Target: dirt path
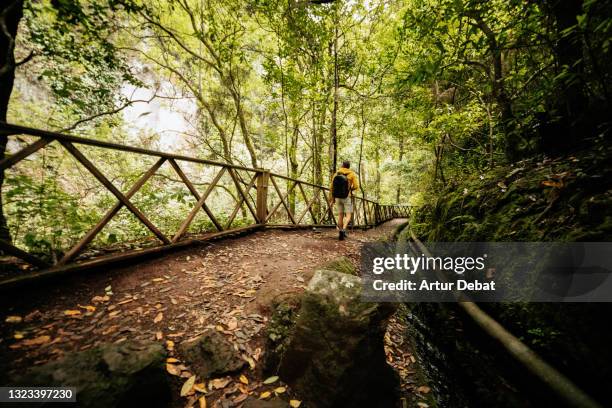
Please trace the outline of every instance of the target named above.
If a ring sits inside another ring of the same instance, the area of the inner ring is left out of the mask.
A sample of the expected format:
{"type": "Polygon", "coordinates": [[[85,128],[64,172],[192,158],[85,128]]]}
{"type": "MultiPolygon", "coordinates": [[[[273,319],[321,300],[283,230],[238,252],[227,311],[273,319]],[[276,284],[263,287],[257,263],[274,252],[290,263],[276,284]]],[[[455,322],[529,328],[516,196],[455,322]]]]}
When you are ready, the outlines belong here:
{"type": "MultiPolygon", "coordinates": [[[[361,244],[385,238],[401,220],[395,220],[368,231],[354,231],[346,241],[337,241],[337,231],[331,229],[292,231],[266,230],[239,238],[219,241],[206,246],[187,249],[132,266],[66,279],[60,284],[20,295],[3,298],[0,328],[0,371],[5,373],[60,358],[67,352],[85,350],[102,343],[117,343],[131,339],[160,341],[169,347],[196,336],[209,328],[223,332],[255,367],[245,374],[254,379],[260,375],[258,363],[261,356],[271,301],[280,293],[301,292],[317,267],[339,256],[347,256],[358,267],[361,244]],[[16,316],[18,323],[5,322],[8,316],[16,316]]],[[[177,386],[185,379],[176,378],[177,386]]],[[[183,377],[189,374],[186,367],[183,377]]]]}

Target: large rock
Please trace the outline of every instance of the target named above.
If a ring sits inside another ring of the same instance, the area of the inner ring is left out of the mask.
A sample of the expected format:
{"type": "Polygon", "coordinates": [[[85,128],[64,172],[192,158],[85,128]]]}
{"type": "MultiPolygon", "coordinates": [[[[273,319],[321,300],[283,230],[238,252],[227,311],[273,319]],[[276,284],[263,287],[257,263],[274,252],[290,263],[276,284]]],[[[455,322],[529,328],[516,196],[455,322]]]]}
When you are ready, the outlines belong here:
{"type": "Polygon", "coordinates": [[[179,347],[179,352],[185,361],[198,376],[205,378],[238,372],[245,367],[247,363],[243,360],[238,352],[233,346],[221,333],[211,330],[207,330],[204,334],[191,341],[181,343],[179,347]]]}
{"type": "Polygon", "coordinates": [[[313,276],[303,297],[297,319],[284,352],[280,359],[279,374],[310,406],[322,408],[331,407],[394,407],[397,400],[398,379],[396,374],[386,362],[383,339],[388,317],[396,310],[394,304],[363,303],[360,298],[362,286],[360,278],[335,271],[319,270],[313,276]]]}
{"type": "Polygon", "coordinates": [[[92,408],[148,406],[146,407],[165,407],[170,399],[171,393],[164,367],[166,352],[161,345],[154,343],[143,344],[132,342],[126,342],[119,344],[107,344],[89,350],[66,355],[63,359],[32,368],[22,376],[14,381],[14,385],[29,386],[69,386],[76,387],[77,402],[79,407],[92,408]]]}

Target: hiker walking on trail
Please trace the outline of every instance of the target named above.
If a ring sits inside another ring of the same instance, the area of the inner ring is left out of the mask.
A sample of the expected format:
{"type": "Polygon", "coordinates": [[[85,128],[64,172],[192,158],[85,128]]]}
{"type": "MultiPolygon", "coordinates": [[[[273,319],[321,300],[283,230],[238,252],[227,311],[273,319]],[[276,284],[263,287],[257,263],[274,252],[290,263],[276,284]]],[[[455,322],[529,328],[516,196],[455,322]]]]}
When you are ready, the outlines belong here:
{"type": "Polygon", "coordinates": [[[351,220],[353,209],[353,191],[359,189],[359,184],[357,176],[350,168],[350,161],[344,161],[342,165],[334,175],[333,175],[330,188],[330,201],[333,205],[334,201],[338,212],[337,227],[339,231],[339,240],[343,240],[347,237],[346,228],[349,224],[351,220]]]}

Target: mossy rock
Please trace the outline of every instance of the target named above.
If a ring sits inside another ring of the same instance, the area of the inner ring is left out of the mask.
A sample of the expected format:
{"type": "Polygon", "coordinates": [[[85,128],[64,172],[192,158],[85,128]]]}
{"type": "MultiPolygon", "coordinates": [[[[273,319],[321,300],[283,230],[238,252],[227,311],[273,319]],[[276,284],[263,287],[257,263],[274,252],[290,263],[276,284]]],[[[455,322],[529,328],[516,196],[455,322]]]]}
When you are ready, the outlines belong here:
{"type": "Polygon", "coordinates": [[[358,271],[349,258],[343,256],[335,259],[322,266],[321,269],[335,271],[347,274],[349,275],[358,276],[358,271]]]}
{"type": "Polygon", "coordinates": [[[361,302],[361,279],[355,276],[328,270],[317,270],[303,296],[296,322],[281,360],[278,373],[302,398],[311,407],[394,407],[396,402],[398,381],[396,374],[386,362],[383,340],[387,319],[395,310],[395,304],[361,302]]]}
{"type": "Polygon", "coordinates": [[[265,371],[274,374],[277,372],[281,358],[287,347],[288,341],[295,326],[296,319],[301,305],[301,294],[291,293],[281,295],[274,299],[273,305],[273,311],[267,329],[267,340],[264,367],[265,371]]]}
{"type": "Polygon", "coordinates": [[[208,378],[212,376],[216,376],[235,373],[246,367],[246,363],[232,345],[221,333],[211,330],[207,330],[200,336],[190,341],[181,343],[178,350],[184,361],[189,364],[196,374],[201,378],[208,378]]]}
{"type": "Polygon", "coordinates": [[[94,408],[148,406],[146,407],[166,407],[170,399],[170,388],[165,371],[166,352],[160,344],[152,343],[142,344],[134,342],[126,342],[119,344],[107,344],[85,351],[67,354],[63,359],[32,368],[23,375],[13,381],[13,385],[28,386],[67,386],[76,387],[76,396],[79,407],[94,408]]]}

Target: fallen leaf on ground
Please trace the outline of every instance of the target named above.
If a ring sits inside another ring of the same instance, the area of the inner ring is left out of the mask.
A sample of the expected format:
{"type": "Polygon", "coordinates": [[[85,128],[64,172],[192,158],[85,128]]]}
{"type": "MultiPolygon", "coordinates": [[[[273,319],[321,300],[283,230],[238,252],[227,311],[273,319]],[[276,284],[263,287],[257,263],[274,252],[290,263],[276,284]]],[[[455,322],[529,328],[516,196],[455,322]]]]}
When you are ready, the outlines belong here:
{"type": "Polygon", "coordinates": [[[431,390],[432,389],[428,386],[424,385],[420,386],[419,386],[416,391],[420,393],[424,393],[425,394],[430,392],[431,390]]]}
{"type": "Polygon", "coordinates": [[[238,322],[236,318],[234,318],[230,320],[227,325],[228,326],[228,330],[232,331],[236,329],[238,325],[238,322]]]}
{"type": "Polygon", "coordinates": [[[79,307],[84,309],[88,311],[89,312],[94,312],[96,311],[96,307],[89,305],[84,306],[80,305],[78,305],[79,307]]]}
{"type": "Polygon", "coordinates": [[[107,295],[103,296],[94,296],[92,299],[92,303],[99,303],[106,302],[110,300],[110,297],[107,295]]]}
{"type": "Polygon", "coordinates": [[[163,317],[163,313],[161,312],[159,312],[154,319],[154,323],[158,323],[162,321],[163,317]]]}
{"type": "Polygon", "coordinates": [[[286,392],[286,388],[281,386],[282,387],[278,387],[274,389],[274,392],[277,394],[281,394],[285,392],[286,392]]]}
{"type": "Polygon", "coordinates": [[[267,391],[260,393],[260,399],[266,399],[270,397],[271,396],[271,392],[267,391]]]}
{"type": "Polygon", "coordinates": [[[231,379],[229,378],[220,378],[216,379],[213,379],[209,384],[209,388],[215,389],[219,389],[224,388],[230,383],[231,379]]]}
{"type": "Polygon", "coordinates": [[[40,345],[45,344],[49,342],[51,338],[47,335],[42,335],[44,336],[40,336],[33,339],[29,339],[22,341],[23,345],[28,346],[40,345]]]}
{"type": "Polygon", "coordinates": [[[157,340],[161,340],[163,337],[163,333],[161,331],[157,331],[159,332],[156,332],[155,337],[157,340]]]}
{"type": "Polygon", "coordinates": [[[23,319],[24,322],[30,322],[40,318],[42,315],[42,313],[38,310],[34,310],[26,315],[23,319]]]}
{"type": "Polygon", "coordinates": [[[167,358],[166,361],[168,363],[178,363],[179,361],[178,359],[174,358],[167,358]]]}
{"type": "Polygon", "coordinates": [[[194,385],[196,380],[196,376],[192,375],[183,385],[179,394],[183,397],[188,395],[191,391],[194,385]]]}
{"type": "Polygon", "coordinates": [[[64,313],[64,315],[69,316],[73,316],[80,315],[81,313],[81,311],[77,310],[65,310],[64,313]]]}
{"type": "Polygon", "coordinates": [[[273,376],[269,377],[263,381],[263,384],[271,384],[277,381],[280,378],[277,376],[273,376]]]}
{"type": "Polygon", "coordinates": [[[244,401],[248,398],[248,394],[241,394],[233,399],[232,401],[234,404],[238,404],[244,401]]]}
{"type": "Polygon", "coordinates": [[[254,369],[256,365],[254,359],[250,357],[246,356],[245,358],[244,356],[244,360],[248,362],[249,365],[252,370],[254,369]]]}
{"type": "Polygon", "coordinates": [[[7,316],[7,318],[5,320],[6,323],[10,323],[14,324],[15,323],[19,323],[23,320],[21,316],[18,316],[15,315],[11,316],[7,316]]]}
{"type": "Polygon", "coordinates": [[[241,383],[248,385],[249,383],[249,382],[246,376],[242,375],[240,375],[239,379],[241,383]]]}
{"type": "Polygon", "coordinates": [[[289,403],[292,408],[299,408],[301,404],[301,401],[299,400],[290,400],[289,403]]]}
{"type": "Polygon", "coordinates": [[[170,351],[174,350],[174,342],[170,340],[167,340],[166,343],[166,347],[168,351],[170,351]]]}
{"type": "Polygon", "coordinates": [[[558,188],[562,188],[563,186],[563,182],[558,182],[550,180],[545,180],[540,183],[544,186],[558,188]]]}
{"type": "Polygon", "coordinates": [[[199,408],[206,408],[207,406],[207,404],[205,396],[203,396],[198,399],[199,408]]]}
{"type": "Polygon", "coordinates": [[[206,387],[204,383],[197,383],[196,385],[195,383],[193,389],[198,392],[202,393],[206,393],[206,387]]]}
{"type": "Polygon", "coordinates": [[[166,364],[166,369],[168,373],[175,376],[179,376],[181,375],[181,371],[179,367],[175,365],[171,364],[166,364]]]}

